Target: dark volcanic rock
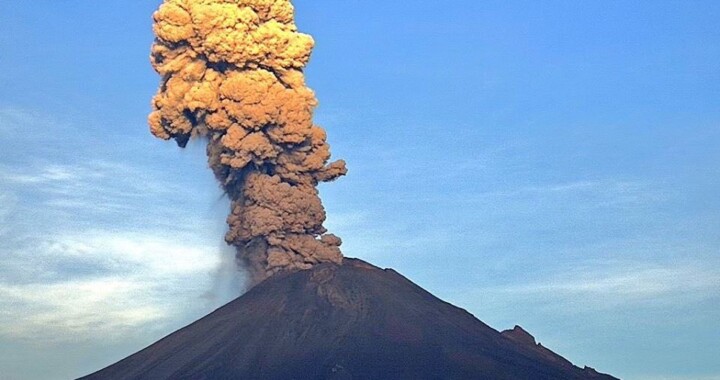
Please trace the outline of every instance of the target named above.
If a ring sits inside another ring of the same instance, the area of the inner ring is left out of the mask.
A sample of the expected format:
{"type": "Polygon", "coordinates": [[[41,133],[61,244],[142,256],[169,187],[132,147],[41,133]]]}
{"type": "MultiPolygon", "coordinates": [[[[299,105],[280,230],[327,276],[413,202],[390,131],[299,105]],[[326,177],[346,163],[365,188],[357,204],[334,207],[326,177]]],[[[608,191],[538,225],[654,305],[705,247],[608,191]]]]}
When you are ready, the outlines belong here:
{"type": "Polygon", "coordinates": [[[514,379],[615,379],[588,368],[580,369],[558,355],[537,344],[532,336],[518,327],[502,334],[486,325],[467,312],[440,300],[391,269],[382,270],[357,259],[345,259],[344,265],[322,264],[310,270],[276,275],[253,288],[249,292],[194,323],[166,337],[145,349],[83,379],[514,379]]]}

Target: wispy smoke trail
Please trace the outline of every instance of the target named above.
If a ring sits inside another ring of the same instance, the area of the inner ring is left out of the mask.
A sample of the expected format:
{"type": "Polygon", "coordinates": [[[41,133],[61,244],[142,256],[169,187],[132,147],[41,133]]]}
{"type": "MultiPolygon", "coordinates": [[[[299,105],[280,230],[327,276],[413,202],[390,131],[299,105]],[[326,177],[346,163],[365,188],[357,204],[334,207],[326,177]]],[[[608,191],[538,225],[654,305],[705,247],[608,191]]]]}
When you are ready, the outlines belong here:
{"type": "Polygon", "coordinates": [[[227,220],[229,227],[225,240],[236,247],[238,261],[249,269],[254,284],[281,270],[306,269],[319,262],[341,262],[340,239],[324,229],[325,211],[318,196],[317,183],[335,179],[347,173],[343,160],[327,164],[330,157],[325,131],[313,123],[312,118],[317,102],[313,92],[305,85],[303,69],[308,62],[314,43],[310,36],[298,32],[294,20],[294,9],[289,0],[165,0],[154,16],[154,30],[156,37],[151,56],[153,67],[162,76],[160,88],[153,100],[154,111],[149,116],[150,129],[156,137],[174,140],[182,147],[193,137],[206,137],[209,164],[218,180],[231,199],[231,212],[227,220]]]}

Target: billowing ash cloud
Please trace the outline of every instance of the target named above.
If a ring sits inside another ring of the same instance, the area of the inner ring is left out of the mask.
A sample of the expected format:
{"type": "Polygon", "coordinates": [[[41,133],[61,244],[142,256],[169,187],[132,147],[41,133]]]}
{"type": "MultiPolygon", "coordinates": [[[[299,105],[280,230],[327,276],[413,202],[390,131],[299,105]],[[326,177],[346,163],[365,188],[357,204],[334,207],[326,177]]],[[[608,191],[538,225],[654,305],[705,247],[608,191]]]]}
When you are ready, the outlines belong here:
{"type": "Polygon", "coordinates": [[[210,166],[232,202],[226,241],[236,247],[238,262],[248,267],[254,284],[281,270],[306,269],[319,262],[341,262],[340,239],[324,229],[325,212],[318,195],[317,184],[347,174],[344,161],[329,163],[330,153],[325,131],[313,123],[312,116],[317,103],[314,93],[305,85],[303,69],[308,62],[314,43],[312,37],[298,32],[294,20],[294,9],[289,0],[165,0],[154,16],[154,30],[156,37],[151,56],[153,67],[162,76],[160,88],[153,100],[154,111],[149,116],[150,129],[155,136],[164,139],[173,139],[183,148],[190,138],[201,137],[208,141],[207,153],[210,166]]]}

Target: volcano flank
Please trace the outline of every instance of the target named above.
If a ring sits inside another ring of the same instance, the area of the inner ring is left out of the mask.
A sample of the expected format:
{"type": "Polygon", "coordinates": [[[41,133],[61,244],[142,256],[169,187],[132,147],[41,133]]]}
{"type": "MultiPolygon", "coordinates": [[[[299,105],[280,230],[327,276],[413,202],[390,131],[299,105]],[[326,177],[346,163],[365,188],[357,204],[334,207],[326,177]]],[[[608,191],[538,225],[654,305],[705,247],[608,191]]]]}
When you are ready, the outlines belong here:
{"type": "Polygon", "coordinates": [[[146,348],[83,379],[616,379],[587,367],[582,369],[537,343],[534,338],[520,327],[500,333],[465,311],[437,298],[391,269],[381,269],[359,260],[346,258],[342,264],[324,263],[307,270],[279,273],[260,283],[245,294],[194,323],[175,332],[146,348]]]}

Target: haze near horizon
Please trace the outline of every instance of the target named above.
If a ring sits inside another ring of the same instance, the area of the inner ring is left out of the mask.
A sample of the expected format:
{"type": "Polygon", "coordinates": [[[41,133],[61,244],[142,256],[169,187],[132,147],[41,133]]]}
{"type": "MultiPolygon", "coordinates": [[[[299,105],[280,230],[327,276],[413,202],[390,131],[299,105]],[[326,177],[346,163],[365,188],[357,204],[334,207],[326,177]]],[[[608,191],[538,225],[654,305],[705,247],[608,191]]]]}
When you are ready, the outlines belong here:
{"type": "MultiPolygon", "coordinates": [[[[315,120],[327,130],[334,157],[346,159],[351,175],[334,184],[320,187],[330,230],[343,237],[343,254],[395,269],[443,299],[464,308],[498,330],[521,324],[549,347],[576,363],[588,363],[616,377],[638,379],[719,379],[720,297],[720,205],[719,201],[720,83],[717,66],[720,57],[719,4],[712,2],[547,3],[505,2],[342,2],[295,0],[299,30],[312,35],[317,44],[305,74],[319,101],[315,120]]],[[[4,149],[0,163],[0,370],[9,378],[46,379],[81,376],[128,355],[235,297],[241,279],[224,269],[228,254],[222,239],[228,205],[206,167],[203,144],[191,145],[185,153],[148,135],[145,119],[158,81],[148,61],[152,13],[160,1],[40,1],[0,3],[0,140],[4,149]]]]}

